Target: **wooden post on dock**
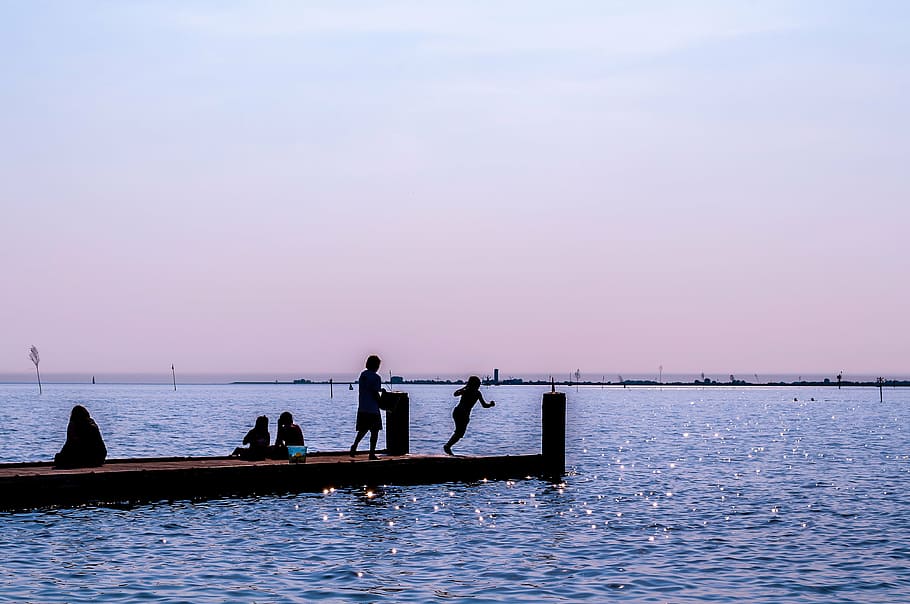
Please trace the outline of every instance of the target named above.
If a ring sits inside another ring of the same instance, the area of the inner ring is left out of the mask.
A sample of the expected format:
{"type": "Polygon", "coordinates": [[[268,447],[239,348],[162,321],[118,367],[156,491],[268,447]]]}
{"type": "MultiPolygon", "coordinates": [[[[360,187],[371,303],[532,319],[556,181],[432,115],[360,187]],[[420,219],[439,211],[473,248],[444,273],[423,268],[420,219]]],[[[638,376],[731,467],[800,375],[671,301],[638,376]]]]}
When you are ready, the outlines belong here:
{"type": "Polygon", "coordinates": [[[566,393],[556,392],[555,388],[550,392],[544,393],[542,403],[542,453],[545,471],[552,478],[561,478],[565,473],[565,447],[566,425],[566,393]]]}
{"type": "Polygon", "coordinates": [[[382,394],[381,399],[383,401],[382,406],[386,408],[386,452],[390,455],[409,455],[409,402],[408,393],[402,392],[389,391],[382,394]]]}

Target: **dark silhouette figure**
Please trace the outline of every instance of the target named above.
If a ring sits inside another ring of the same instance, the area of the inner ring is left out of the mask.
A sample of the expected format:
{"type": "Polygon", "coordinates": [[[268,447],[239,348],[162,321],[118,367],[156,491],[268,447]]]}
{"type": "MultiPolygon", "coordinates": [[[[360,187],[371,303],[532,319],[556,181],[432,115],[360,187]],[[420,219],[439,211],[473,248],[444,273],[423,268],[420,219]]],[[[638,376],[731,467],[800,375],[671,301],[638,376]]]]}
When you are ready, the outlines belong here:
{"type": "Polygon", "coordinates": [[[305,444],[302,430],[299,425],[293,422],[293,416],[289,411],[285,411],[279,416],[275,444],[277,446],[301,446],[305,444]]]}
{"type": "Polygon", "coordinates": [[[243,448],[239,447],[234,450],[231,455],[239,457],[246,460],[264,460],[267,456],[269,452],[270,434],[268,430],[268,416],[262,415],[256,418],[255,426],[247,433],[242,442],[249,447],[243,448]]]}
{"type": "Polygon", "coordinates": [[[302,429],[293,420],[293,415],[288,411],[284,411],[279,417],[277,424],[276,438],[273,446],[270,451],[272,459],[283,459],[287,458],[288,452],[288,446],[303,446],[305,443],[302,429]]]}
{"type": "Polygon", "coordinates": [[[61,450],[55,457],[54,463],[57,468],[70,468],[95,467],[103,465],[107,452],[99,427],[91,417],[87,409],[81,405],[76,405],[72,410],[67,429],[66,441],[61,450]]]}
{"type": "Polygon", "coordinates": [[[461,399],[453,411],[452,415],[455,425],[455,431],[443,448],[446,454],[450,455],[454,455],[451,449],[452,445],[456,443],[465,435],[466,429],[470,420],[470,415],[475,404],[479,401],[484,408],[489,408],[495,406],[495,401],[486,402],[483,397],[480,391],[481,382],[478,376],[470,376],[465,386],[455,391],[453,396],[461,396],[461,399]]]}
{"type": "Polygon", "coordinates": [[[357,452],[357,446],[369,430],[370,434],[370,441],[369,460],[378,459],[375,453],[378,437],[378,433],[382,428],[382,422],[379,404],[380,397],[385,390],[382,386],[381,378],[378,373],[382,361],[377,355],[371,355],[366,359],[365,368],[359,378],[358,409],[356,423],[357,435],[350,449],[350,454],[353,458],[357,452]]]}

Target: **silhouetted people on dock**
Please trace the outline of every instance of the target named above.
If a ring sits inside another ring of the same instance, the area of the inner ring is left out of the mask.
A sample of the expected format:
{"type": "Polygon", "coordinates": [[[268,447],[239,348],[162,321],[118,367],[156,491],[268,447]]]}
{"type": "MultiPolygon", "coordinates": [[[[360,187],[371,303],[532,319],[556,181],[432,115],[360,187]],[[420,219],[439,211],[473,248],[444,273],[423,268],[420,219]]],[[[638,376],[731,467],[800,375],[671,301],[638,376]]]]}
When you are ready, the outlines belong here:
{"type": "Polygon", "coordinates": [[[263,460],[269,455],[270,434],[268,428],[269,421],[267,416],[261,414],[256,420],[254,427],[247,433],[242,442],[245,445],[249,445],[245,448],[238,447],[230,455],[239,457],[246,460],[263,460]]]}
{"type": "Polygon", "coordinates": [[[288,454],[288,446],[302,446],[305,444],[303,432],[299,425],[294,423],[292,414],[288,411],[284,411],[279,417],[277,424],[276,437],[274,445],[271,449],[271,457],[275,459],[286,459],[288,454]]]}
{"type": "Polygon", "coordinates": [[[73,407],[67,429],[67,435],[65,443],[59,453],[55,455],[54,463],[57,468],[71,468],[94,467],[103,465],[107,452],[99,427],[91,417],[87,409],[80,404],[73,407]]]}
{"type": "Polygon", "coordinates": [[[470,376],[465,386],[455,391],[453,396],[461,396],[461,399],[453,411],[452,415],[455,425],[455,431],[443,448],[446,454],[450,455],[454,455],[451,448],[457,442],[465,435],[466,429],[470,420],[470,415],[475,404],[479,401],[484,408],[489,408],[495,406],[495,401],[486,402],[483,397],[480,391],[481,382],[479,377],[475,376],[470,376]]]}
{"type": "Polygon", "coordinates": [[[369,459],[378,459],[375,453],[378,437],[378,433],[382,428],[382,422],[379,404],[379,399],[385,390],[382,386],[382,380],[378,373],[382,361],[377,355],[371,355],[366,360],[365,369],[359,377],[358,408],[356,422],[357,435],[350,449],[350,454],[353,458],[357,452],[357,446],[369,430],[370,434],[370,442],[369,459]]]}

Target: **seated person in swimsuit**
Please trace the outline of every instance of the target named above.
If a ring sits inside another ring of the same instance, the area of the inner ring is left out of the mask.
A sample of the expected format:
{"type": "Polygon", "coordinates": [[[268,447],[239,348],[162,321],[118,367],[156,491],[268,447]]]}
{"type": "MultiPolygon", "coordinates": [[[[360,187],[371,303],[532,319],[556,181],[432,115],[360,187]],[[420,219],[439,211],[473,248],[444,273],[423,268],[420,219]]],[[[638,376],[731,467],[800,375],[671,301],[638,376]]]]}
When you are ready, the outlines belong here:
{"type": "Polygon", "coordinates": [[[231,455],[247,460],[262,460],[266,458],[269,452],[270,435],[268,429],[268,417],[264,415],[257,417],[254,427],[246,434],[242,443],[249,446],[245,448],[238,447],[234,450],[231,455]]]}
{"type": "Polygon", "coordinates": [[[287,446],[302,446],[305,444],[303,432],[298,424],[294,423],[292,414],[287,410],[279,416],[276,437],[274,445],[270,451],[270,456],[275,459],[283,459],[287,458],[288,452],[287,446]]]}

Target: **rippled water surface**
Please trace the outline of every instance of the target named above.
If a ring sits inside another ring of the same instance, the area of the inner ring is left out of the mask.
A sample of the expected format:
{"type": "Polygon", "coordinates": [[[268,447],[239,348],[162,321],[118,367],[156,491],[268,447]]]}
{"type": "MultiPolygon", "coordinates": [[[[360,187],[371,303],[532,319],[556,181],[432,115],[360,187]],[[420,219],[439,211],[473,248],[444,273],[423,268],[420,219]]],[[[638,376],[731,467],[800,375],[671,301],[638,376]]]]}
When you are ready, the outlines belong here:
{"type": "MultiPolygon", "coordinates": [[[[0,602],[195,602],[428,601],[827,602],[910,602],[910,453],[909,390],[885,389],[882,403],[877,389],[795,388],[595,388],[568,389],[568,475],[561,485],[534,480],[382,488],[371,496],[358,488],[328,493],[140,505],[127,509],[97,507],[0,514],[0,602]]],[[[274,418],[286,408],[295,413],[313,450],[342,450],[352,441],[356,393],[336,387],[333,400],[324,386],[183,386],[176,392],[163,386],[84,386],[49,384],[40,398],[29,385],[0,385],[3,462],[50,459],[62,444],[69,410],[74,403],[85,403],[102,428],[111,457],[224,454],[234,448],[260,412],[274,418]]],[[[467,436],[455,449],[464,455],[538,452],[541,387],[485,388],[497,407],[475,410],[467,436]]],[[[454,387],[410,386],[412,453],[438,453],[450,433],[454,387]]]]}

